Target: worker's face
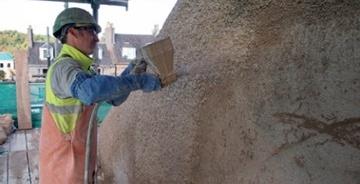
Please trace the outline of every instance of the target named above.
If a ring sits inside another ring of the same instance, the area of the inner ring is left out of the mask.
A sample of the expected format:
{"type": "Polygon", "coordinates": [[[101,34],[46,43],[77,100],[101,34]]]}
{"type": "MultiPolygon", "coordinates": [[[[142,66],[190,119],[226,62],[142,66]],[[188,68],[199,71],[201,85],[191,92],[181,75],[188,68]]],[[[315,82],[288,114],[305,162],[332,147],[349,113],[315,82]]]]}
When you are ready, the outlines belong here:
{"type": "Polygon", "coordinates": [[[91,55],[93,52],[97,42],[99,42],[99,39],[96,33],[94,26],[88,25],[89,26],[70,27],[71,31],[72,31],[75,38],[74,42],[74,46],[81,52],[86,55],[91,55]]]}

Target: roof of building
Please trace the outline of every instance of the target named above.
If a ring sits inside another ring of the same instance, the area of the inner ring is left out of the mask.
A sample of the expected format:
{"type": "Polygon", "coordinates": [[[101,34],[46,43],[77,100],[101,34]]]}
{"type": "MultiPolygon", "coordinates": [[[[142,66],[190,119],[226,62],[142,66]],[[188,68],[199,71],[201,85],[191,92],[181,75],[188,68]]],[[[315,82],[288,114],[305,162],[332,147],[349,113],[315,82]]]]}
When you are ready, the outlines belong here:
{"type": "Polygon", "coordinates": [[[115,39],[116,57],[118,58],[118,62],[120,63],[124,62],[128,62],[128,59],[123,57],[122,58],[122,53],[121,48],[123,48],[125,46],[129,46],[137,49],[141,48],[146,45],[155,41],[155,36],[151,35],[144,35],[124,34],[115,34],[115,39]]]}
{"type": "Polygon", "coordinates": [[[13,61],[13,57],[11,53],[7,52],[0,52],[0,60],[9,60],[13,61]]]}
{"type": "Polygon", "coordinates": [[[98,46],[98,48],[102,50],[102,56],[100,56],[98,57],[102,59],[101,60],[100,65],[105,65],[110,66],[108,65],[113,65],[113,64],[110,53],[109,52],[105,44],[101,43],[99,43],[98,46]]]}
{"type": "MultiPolygon", "coordinates": [[[[115,59],[111,54],[105,43],[98,43],[98,48],[102,50],[100,58],[100,63],[98,63],[100,66],[103,65],[107,66],[115,64],[128,63],[129,59],[125,57],[122,57],[122,48],[127,46],[132,47],[138,49],[146,45],[147,44],[152,43],[156,38],[152,35],[142,35],[122,34],[115,34],[115,59]]],[[[44,43],[37,42],[33,42],[33,45],[31,49],[29,49],[29,65],[38,66],[43,65],[47,66],[47,60],[41,60],[39,56],[39,52],[41,47],[44,43]]],[[[60,53],[61,48],[63,44],[59,43],[56,48],[53,42],[49,44],[54,48],[57,49],[57,53],[60,53]]]]}
{"type": "MultiPolygon", "coordinates": [[[[33,46],[30,50],[29,48],[29,56],[28,54],[29,60],[29,65],[43,65],[47,66],[47,60],[41,60],[40,57],[40,48],[44,43],[39,42],[35,42],[34,41],[33,46]]],[[[50,44],[54,49],[54,43],[50,43],[50,44]]]]}

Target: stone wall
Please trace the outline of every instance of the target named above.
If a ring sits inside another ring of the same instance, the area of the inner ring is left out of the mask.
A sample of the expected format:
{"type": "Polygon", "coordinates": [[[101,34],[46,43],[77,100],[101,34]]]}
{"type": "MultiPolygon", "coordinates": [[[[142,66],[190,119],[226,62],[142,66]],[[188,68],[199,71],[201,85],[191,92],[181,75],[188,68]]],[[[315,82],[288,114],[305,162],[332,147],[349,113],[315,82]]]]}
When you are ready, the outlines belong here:
{"type": "Polygon", "coordinates": [[[360,7],[360,0],[329,0],[325,1],[303,0],[227,0],[219,1],[197,0],[178,0],[159,34],[158,39],[170,36],[175,49],[175,67],[180,77],[176,82],[156,93],[134,92],[124,104],[112,109],[101,125],[99,136],[99,152],[101,169],[104,173],[104,183],[129,183],[133,184],[152,183],[194,183],[198,184],[271,183],[360,183],[360,7]]]}

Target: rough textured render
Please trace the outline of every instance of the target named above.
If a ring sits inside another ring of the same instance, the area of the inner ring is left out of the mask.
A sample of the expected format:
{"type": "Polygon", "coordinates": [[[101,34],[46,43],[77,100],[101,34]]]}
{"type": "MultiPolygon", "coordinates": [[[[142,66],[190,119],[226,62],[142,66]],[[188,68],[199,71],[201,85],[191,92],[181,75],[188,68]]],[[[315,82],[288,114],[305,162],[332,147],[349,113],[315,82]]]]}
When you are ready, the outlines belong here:
{"type": "Polygon", "coordinates": [[[112,108],[100,127],[100,163],[106,183],[137,184],[149,183],[164,184],[191,183],[202,184],[267,183],[282,184],[325,183],[329,184],[348,183],[360,183],[360,0],[224,0],[220,1],[202,0],[178,0],[163,27],[157,39],[171,36],[175,51],[174,65],[176,70],[181,77],[174,83],[158,92],[148,94],[140,92],[132,93],[129,99],[121,107],[112,108]]]}

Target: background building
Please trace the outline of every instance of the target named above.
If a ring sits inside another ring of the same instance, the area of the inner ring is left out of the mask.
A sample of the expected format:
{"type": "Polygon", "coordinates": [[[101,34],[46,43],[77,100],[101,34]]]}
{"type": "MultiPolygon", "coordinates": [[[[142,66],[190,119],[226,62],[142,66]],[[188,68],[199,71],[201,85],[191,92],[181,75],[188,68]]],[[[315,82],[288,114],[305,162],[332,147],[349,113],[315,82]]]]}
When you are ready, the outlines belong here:
{"type": "Polygon", "coordinates": [[[7,52],[0,52],[0,70],[4,71],[5,73],[5,80],[13,80],[15,76],[14,60],[12,54],[7,52]]]}
{"type": "MultiPolygon", "coordinates": [[[[97,58],[95,62],[99,74],[106,75],[119,75],[131,60],[135,59],[136,55],[136,51],[147,44],[152,43],[155,39],[155,35],[118,34],[115,34],[115,30],[110,22],[105,29],[104,36],[104,43],[98,43],[97,47],[97,58]]],[[[28,47],[28,54],[29,78],[30,82],[40,82],[44,81],[48,66],[50,64],[54,61],[61,49],[61,44],[57,41],[53,43],[34,42],[33,35],[33,30],[30,26],[27,31],[28,47]]]]}

